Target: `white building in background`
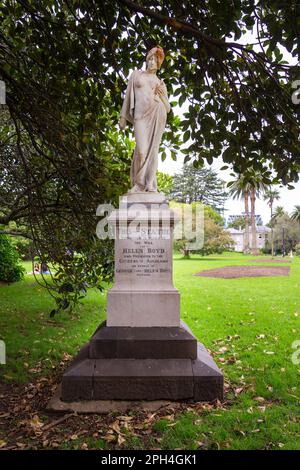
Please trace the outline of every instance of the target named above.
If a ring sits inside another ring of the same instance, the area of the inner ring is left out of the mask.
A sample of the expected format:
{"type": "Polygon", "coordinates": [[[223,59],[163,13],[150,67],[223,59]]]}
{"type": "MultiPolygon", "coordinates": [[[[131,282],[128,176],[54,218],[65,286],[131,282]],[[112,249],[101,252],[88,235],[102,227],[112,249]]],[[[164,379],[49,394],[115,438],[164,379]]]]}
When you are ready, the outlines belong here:
{"type": "MultiPolygon", "coordinates": [[[[243,252],[245,235],[245,230],[240,228],[239,230],[233,228],[229,228],[225,230],[227,230],[230,234],[234,242],[234,246],[233,247],[235,251],[239,252],[243,252]]],[[[271,229],[267,227],[259,224],[256,228],[256,233],[257,249],[261,249],[265,248],[269,233],[271,232],[271,229]]],[[[252,246],[252,231],[250,225],[249,230],[249,241],[250,249],[252,246]]]]}

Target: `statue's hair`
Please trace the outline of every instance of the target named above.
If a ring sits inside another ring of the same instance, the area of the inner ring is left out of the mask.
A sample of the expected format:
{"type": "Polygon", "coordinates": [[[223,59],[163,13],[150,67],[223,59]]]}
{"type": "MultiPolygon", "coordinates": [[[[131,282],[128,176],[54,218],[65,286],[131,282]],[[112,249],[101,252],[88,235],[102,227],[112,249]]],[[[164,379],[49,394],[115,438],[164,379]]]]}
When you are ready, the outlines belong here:
{"type": "Polygon", "coordinates": [[[163,49],[159,46],[157,46],[153,48],[147,53],[146,59],[146,63],[153,55],[156,55],[157,58],[158,68],[160,68],[162,64],[165,57],[165,55],[163,49]]]}

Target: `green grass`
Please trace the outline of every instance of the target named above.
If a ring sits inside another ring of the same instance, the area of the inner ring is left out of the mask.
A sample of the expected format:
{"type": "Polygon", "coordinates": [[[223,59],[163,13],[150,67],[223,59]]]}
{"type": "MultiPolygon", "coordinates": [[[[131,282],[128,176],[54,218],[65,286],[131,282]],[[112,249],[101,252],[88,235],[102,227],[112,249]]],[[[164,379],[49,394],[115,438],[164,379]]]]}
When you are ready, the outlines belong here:
{"type": "MultiPolygon", "coordinates": [[[[290,277],[219,279],[192,276],[198,271],[224,266],[252,264],[253,257],[234,253],[205,257],[193,256],[188,260],[182,259],[179,254],[174,256],[174,281],[181,294],[181,316],[201,342],[213,352],[216,362],[222,369],[232,391],[227,394],[228,404],[223,407],[196,411],[189,410],[175,417],[175,426],[169,426],[169,422],[163,419],[153,424],[153,433],[161,439],[159,446],[164,449],[188,448],[233,449],[300,449],[299,431],[300,427],[299,404],[300,400],[299,379],[300,366],[292,363],[293,341],[300,340],[300,259],[293,258],[290,277]]],[[[52,301],[41,287],[37,286],[32,276],[27,275],[25,281],[7,286],[0,285],[0,337],[6,341],[8,363],[0,369],[6,380],[25,382],[41,373],[45,373],[60,361],[63,353],[74,354],[91,335],[98,325],[105,317],[105,295],[92,290],[73,316],[65,313],[51,321],[48,315],[53,306],[52,301]]],[[[143,443],[136,437],[128,437],[125,448],[142,448],[143,443]]]]}
{"type": "MultiPolygon", "coordinates": [[[[49,316],[50,311],[55,307],[55,303],[45,289],[37,284],[33,275],[27,274],[24,281],[8,285],[0,285],[0,338],[6,342],[7,362],[5,366],[0,366],[0,372],[5,379],[23,383],[41,372],[45,373],[48,369],[54,368],[65,352],[73,355],[90,337],[98,326],[105,318],[106,293],[101,293],[97,290],[91,290],[84,303],[77,308],[74,314],[64,313],[52,319],[49,316]]],[[[23,263],[27,272],[31,272],[31,263],[23,263]]]]}

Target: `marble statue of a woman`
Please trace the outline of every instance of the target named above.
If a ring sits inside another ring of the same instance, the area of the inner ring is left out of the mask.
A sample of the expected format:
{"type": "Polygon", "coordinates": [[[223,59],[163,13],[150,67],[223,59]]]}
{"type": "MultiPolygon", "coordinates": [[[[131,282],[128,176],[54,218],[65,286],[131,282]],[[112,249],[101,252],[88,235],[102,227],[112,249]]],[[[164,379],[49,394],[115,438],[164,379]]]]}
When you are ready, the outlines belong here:
{"type": "Polygon", "coordinates": [[[120,129],[124,130],[127,121],[133,124],[136,143],[130,172],[132,187],[131,192],[141,192],[146,191],[157,192],[156,174],[158,165],[158,153],[161,140],[166,125],[167,114],[170,110],[166,87],[163,81],[158,79],[156,72],[160,67],[164,59],[164,54],[163,49],[157,46],[151,49],[146,56],[146,71],[135,70],[130,76],[120,116],[119,125],[120,129]]]}

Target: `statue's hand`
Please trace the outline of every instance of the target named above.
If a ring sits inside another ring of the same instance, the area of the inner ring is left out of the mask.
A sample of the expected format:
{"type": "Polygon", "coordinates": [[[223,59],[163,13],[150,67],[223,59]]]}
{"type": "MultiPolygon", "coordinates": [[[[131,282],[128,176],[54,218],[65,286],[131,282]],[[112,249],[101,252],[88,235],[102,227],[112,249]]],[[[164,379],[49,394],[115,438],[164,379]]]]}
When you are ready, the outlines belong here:
{"type": "Polygon", "coordinates": [[[126,119],[123,117],[122,116],[119,120],[119,128],[122,130],[124,130],[126,126],[126,119]]]}

